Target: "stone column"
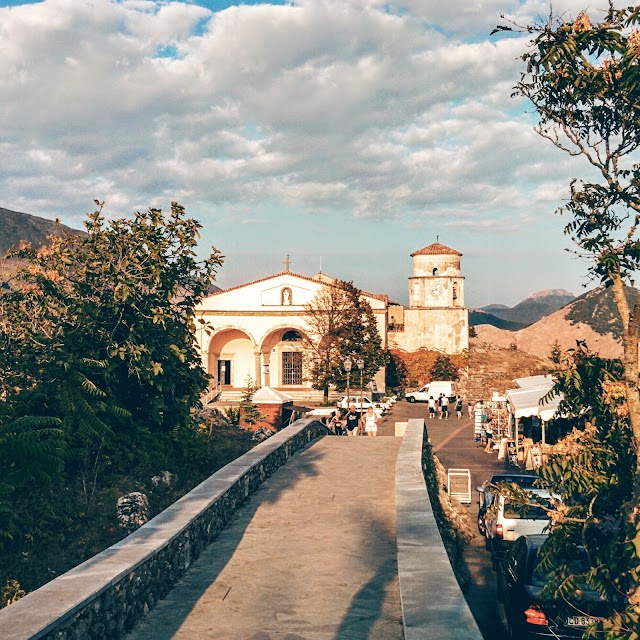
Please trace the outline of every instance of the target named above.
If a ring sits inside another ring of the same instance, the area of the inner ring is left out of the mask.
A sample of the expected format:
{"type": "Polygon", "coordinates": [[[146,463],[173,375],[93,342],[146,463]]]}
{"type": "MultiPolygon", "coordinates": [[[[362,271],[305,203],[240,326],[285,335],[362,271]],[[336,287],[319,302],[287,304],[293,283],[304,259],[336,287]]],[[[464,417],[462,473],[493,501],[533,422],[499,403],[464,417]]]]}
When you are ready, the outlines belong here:
{"type": "Polygon", "coordinates": [[[210,357],[209,364],[211,368],[210,370],[207,366],[207,372],[211,374],[213,377],[209,384],[216,387],[219,382],[218,369],[218,364],[220,357],[220,353],[211,352],[207,354],[210,357]]]}
{"type": "Polygon", "coordinates": [[[262,381],[261,360],[261,352],[259,351],[254,352],[255,368],[255,375],[254,377],[256,386],[259,388],[263,385],[262,381]]]}
{"type": "Polygon", "coordinates": [[[270,375],[270,353],[268,351],[262,354],[263,362],[264,374],[264,386],[271,386],[270,375]]]}

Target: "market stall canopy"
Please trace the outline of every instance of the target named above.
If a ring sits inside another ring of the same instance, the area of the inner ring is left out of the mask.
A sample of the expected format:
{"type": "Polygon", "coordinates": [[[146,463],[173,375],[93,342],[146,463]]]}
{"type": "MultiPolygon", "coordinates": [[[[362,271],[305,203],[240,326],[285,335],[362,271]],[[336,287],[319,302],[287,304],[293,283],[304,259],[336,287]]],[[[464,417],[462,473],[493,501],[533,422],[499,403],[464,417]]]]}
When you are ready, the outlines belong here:
{"type": "Polygon", "coordinates": [[[287,394],[274,389],[270,387],[264,386],[255,392],[252,399],[255,404],[285,404],[293,401],[293,397],[287,394]]]}
{"type": "Polygon", "coordinates": [[[547,422],[555,416],[558,406],[562,399],[562,395],[556,396],[541,403],[543,398],[548,394],[553,385],[553,381],[548,385],[507,390],[506,395],[512,415],[517,418],[536,416],[545,422],[547,422]]]}
{"type": "Polygon", "coordinates": [[[537,375],[520,378],[516,378],[512,381],[516,384],[516,386],[523,389],[526,388],[545,387],[549,389],[554,385],[554,378],[550,375],[537,375]]]}

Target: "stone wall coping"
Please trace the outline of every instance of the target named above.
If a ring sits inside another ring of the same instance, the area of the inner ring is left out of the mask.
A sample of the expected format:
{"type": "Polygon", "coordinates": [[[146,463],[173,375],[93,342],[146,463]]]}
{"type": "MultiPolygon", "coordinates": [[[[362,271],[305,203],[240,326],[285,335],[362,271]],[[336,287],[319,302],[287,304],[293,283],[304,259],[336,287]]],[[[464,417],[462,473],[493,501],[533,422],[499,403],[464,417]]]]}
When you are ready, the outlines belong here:
{"type": "Polygon", "coordinates": [[[144,525],[120,541],[0,611],[0,639],[5,640],[21,640],[41,638],[61,622],[89,604],[104,591],[116,584],[178,537],[249,471],[318,420],[302,419],[280,431],[216,472],[144,525]]]}
{"type": "Polygon", "coordinates": [[[425,483],[422,466],[423,440],[426,436],[425,419],[410,419],[398,455],[396,466],[396,527],[399,581],[405,640],[428,640],[434,638],[441,640],[484,640],[456,579],[438,529],[425,483]]]}

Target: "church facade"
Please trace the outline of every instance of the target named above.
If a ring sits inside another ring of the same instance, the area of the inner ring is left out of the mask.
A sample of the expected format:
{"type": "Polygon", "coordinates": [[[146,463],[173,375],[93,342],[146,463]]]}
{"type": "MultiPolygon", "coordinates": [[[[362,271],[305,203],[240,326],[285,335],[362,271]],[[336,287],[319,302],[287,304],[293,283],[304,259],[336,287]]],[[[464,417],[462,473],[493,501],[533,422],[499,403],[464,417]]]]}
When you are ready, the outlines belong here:
{"type": "MultiPolygon", "coordinates": [[[[305,348],[306,339],[313,339],[304,306],[309,305],[322,288],[334,286],[335,280],[323,274],[309,277],[288,271],[214,293],[203,299],[196,309],[196,337],[201,353],[203,366],[213,377],[214,384],[220,385],[221,389],[246,389],[248,378],[258,387],[272,387],[283,391],[295,398],[311,398],[322,393],[311,391],[311,382],[304,376],[308,368],[305,358],[309,357],[305,348]]],[[[383,349],[387,347],[387,297],[363,292],[363,296],[372,308],[382,340],[383,349]]],[[[384,369],[375,378],[377,389],[384,392],[384,369]]],[[[357,371],[353,378],[357,383],[357,371]]]]}

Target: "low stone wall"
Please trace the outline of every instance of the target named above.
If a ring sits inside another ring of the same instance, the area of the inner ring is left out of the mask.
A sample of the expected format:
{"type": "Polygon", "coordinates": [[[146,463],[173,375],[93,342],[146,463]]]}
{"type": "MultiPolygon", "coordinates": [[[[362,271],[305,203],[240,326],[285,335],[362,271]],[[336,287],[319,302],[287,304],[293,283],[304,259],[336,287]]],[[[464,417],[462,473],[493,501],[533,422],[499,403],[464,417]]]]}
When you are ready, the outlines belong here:
{"type": "Polygon", "coordinates": [[[316,420],[300,420],[271,437],[214,474],[153,519],[120,542],[59,577],[10,606],[0,611],[0,639],[7,640],[43,639],[48,640],[103,640],[120,638],[165,595],[205,547],[218,533],[236,510],[260,484],[293,455],[314,439],[329,433],[328,429],[316,420]]]}
{"type": "Polygon", "coordinates": [[[422,468],[423,446],[426,436],[424,419],[409,419],[396,464],[396,529],[398,556],[398,570],[405,640],[482,640],[482,636],[473,617],[456,579],[438,529],[427,490],[422,468]]]}

